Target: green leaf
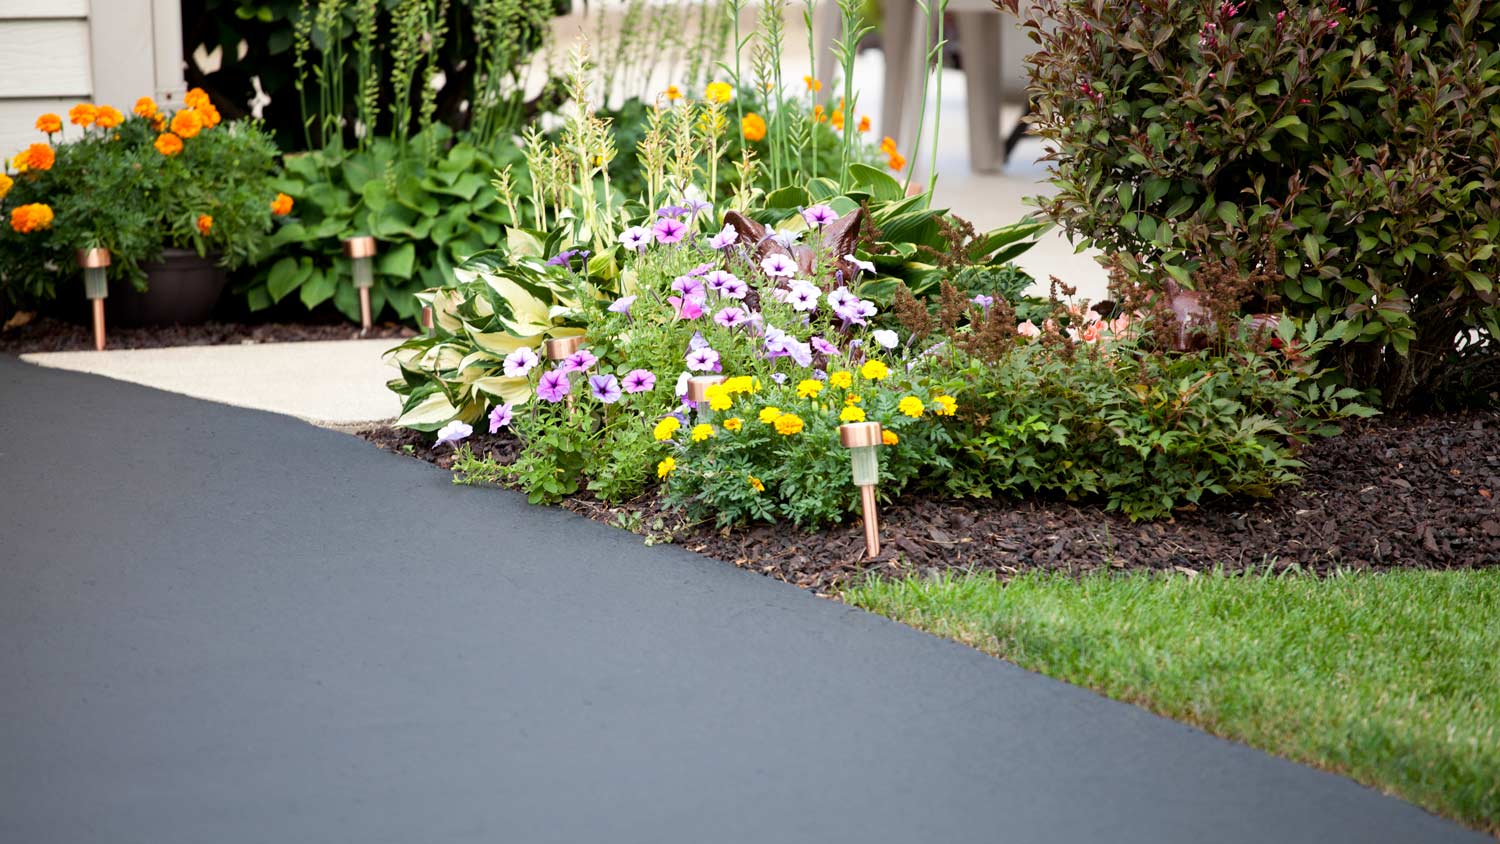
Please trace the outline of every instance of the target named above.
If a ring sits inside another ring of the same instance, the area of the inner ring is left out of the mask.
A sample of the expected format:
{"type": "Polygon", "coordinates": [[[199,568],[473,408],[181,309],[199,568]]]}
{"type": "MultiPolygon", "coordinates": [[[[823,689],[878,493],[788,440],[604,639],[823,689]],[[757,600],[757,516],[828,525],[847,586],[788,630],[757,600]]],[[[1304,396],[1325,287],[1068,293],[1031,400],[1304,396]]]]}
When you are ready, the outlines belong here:
{"type": "Polygon", "coordinates": [[[329,299],[334,295],[337,285],[338,275],[331,270],[315,270],[301,287],[299,292],[299,296],[304,306],[309,309],[313,309],[329,299]]]}
{"type": "Polygon", "coordinates": [[[278,302],[307,279],[313,270],[311,260],[305,257],[299,262],[296,258],[288,256],[281,259],[273,265],[267,276],[267,291],[273,301],[278,302]]]}
{"type": "Polygon", "coordinates": [[[416,249],[413,243],[405,242],[393,249],[377,255],[375,267],[378,275],[405,279],[410,279],[412,275],[416,249]]]}
{"type": "Polygon", "coordinates": [[[871,166],[860,163],[850,163],[848,171],[856,186],[869,191],[873,198],[882,201],[896,201],[903,198],[904,192],[900,183],[888,173],[871,166]]]}

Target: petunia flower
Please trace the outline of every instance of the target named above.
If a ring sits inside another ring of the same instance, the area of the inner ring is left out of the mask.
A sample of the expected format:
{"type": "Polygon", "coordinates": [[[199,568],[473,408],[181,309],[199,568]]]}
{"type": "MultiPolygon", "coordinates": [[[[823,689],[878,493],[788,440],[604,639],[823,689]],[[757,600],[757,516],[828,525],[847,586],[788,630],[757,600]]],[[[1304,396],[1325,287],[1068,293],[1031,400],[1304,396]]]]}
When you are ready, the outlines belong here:
{"type": "Polygon", "coordinates": [[[681,217],[689,212],[689,208],[679,205],[672,205],[663,207],[655,212],[656,216],[660,218],[681,217]]]}
{"type": "Polygon", "coordinates": [[[712,210],[712,204],[701,199],[691,197],[684,200],[685,211],[694,219],[703,213],[712,210]]]}
{"type": "Polygon", "coordinates": [[[687,232],[687,226],[681,221],[671,217],[658,220],[651,228],[657,242],[664,245],[680,242],[685,236],[687,232]]]}
{"type": "Polygon", "coordinates": [[[688,382],[691,377],[691,373],[687,371],[683,371],[678,378],[675,387],[675,395],[680,398],[686,395],[688,382]]]}
{"type": "Polygon", "coordinates": [[[603,404],[613,404],[621,399],[622,393],[618,379],[612,374],[590,376],[589,383],[592,396],[603,404]]]}
{"type": "Polygon", "coordinates": [[[694,371],[721,371],[720,354],[711,348],[705,347],[690,351],[686,357],[686,364],[688,369],[694,371]]]}
{"type": "Polygon", "coordinates": [[[651,231],[642,227],[636,226],[624,230],[619,236],[618,240],[622,245],[639,253],[644,251],[647,246],[652,242],[653,236],[651,231]]]}
{"type": "Polygon", "coordinates": [[[607,309],[608,311],[621,314],[630,315],[633,304],[638,297],[634,295],[618,297],[607,309]]]}
{"type": "Polygon", "coordinates": [[[836,309],[858,302],[858,297],[853,294],[847,287],[840,287],[826,294],[826,300],[831,308],[836,309]]]}
{"type": "Polygon", "coordinates": [[[710,237],[709,242],[710,247],[716,250],[725,250],[737,241],[738,235],[735,229],[730,225],[726,224],[718,233],[710,237]]]}
{"type": "Polygon", "coordinates": [[[547,402],[556,403],[566,397],[571,391],[571,383],[566,372],[559,369],[554,369],[543,374],[536,390],[537,396],[547,402]]]}
{"type": "Polygon", "coordinates": [[[799,280],[792,282],[786,298],[787,303],[796,311],[805,312],[816,310],[821,293],[817,286],[805,281],[799,280]]]}
{"type": "Polygon", "coordinates": [[[700,302],[690,297],[671,296],[667,300],[674,310],[675,320],[693,320],[702,316],[703,310],[700,302]]]}
{"type": "Polygon", "coordinates": [[[597,357],[585,349],[581,349],[563,360],[558,369],[564,373],[585,371],[597,363],[597,357]]]}
{"type": "Polygon", "coordinates": [[[879,345],[887,349],[895,348],[899,343],[899,339],[897,333],[892,330],[877,330],[871,333],[872,339],[879,345]]]}
{"type": "Polygon", "coordinates": [[[708,289],[718,293],[722,293],[722,289],[725,284],[732,281],[738,281],[737,277],[727,271],[721,270],[715,270],[706,274],[703,279],[708,289]]]}
{"type": "Polygon", "coordinates": [[[778,231],[770,234],[769,239],[785,248],[789,249],[801,239],[801,232],[794,232],[778,231]]]}
{"type": "Polygon", "coordinates": [[[581,250],[566,250],[561,252],[546,262],[548,265],[557,266],[569,266],[572,258],[582,253],[581,250]]]}
{"type": "Polygon", "coordinates": [[[726,307],[717,312],[713,318],[714,322],[719,325],[726,328],[733,328],[746,323],[748,319],[743,309],[736,307],[726,307]]]}
{"type": "Polygon", "coordinates": [[[703,276],[710,271],[714,269],[715,265],[714,262],[705,262],[688,271],[687,276],[698,277],[703,276]]]}
{"type": "Polygon", "coordinates": [[[474,432],[472,426],[455,418],[437,431],[437,439],[435,445],[450,445],[455,447],[474,432]]]}
{"type": "Polygon", "coordinates": [[[743,300],[748,292],[748,285],[736,277],[730,276],[730,278],[724,281],[718,291],[724,298],[739,300],[743,300]]]}
{"type": "Polygon", "coordinates": [[[772,254],[762,260],[760,266],[767,276],[792,278],[796,273],[797,267],[794,261],[787,257],[779,254],[772,254]]]}
{"type": "Polygon", "coordinates": [[[826,356],[834,356],[838,354],[838,350],[836,346],[823,338],[818,336],[814,336],[810,338],[809,342],[813,350],[826,356]]]}
{"type": "Polygon", "coordinates": [[[701,331],[695,331],[688,343],[689,350],[695,350],[705,348],[710,348],[711,345],[707,339],[703,336],[701,331]]]}
{"type": "Polygon", "coordinates": [[[979,294],[970,299],[971,303],[978,305],[986,312],[994,305],[994,297],[983,294],[979,294]]]}
{"type": "Polygon", "coordinates": [[[671,289],[685,298],[695,300],[701,304],[706,298],[704,282],[691,276],[679,276],[672,282],[671,289]]]}
{"type": "Polygon", "coordinates": [[[625,393],[635,394],[653,390],[656,382],[656,376],[650,371],[643,369],[635,369],[626,374],[623,381],[623,389],[625,393]]]}
{"type": "Polygon", "coordinates": [[[489,433],[496,434],[500,429],[509,425],[513,418],[513,404],[507,403],[496,407],[492,410],[489,416],[489,433]]]}
{"type": "Polygon", "coordinates": [[[840,217],[832,208],[825,204],[819,204],[804,209],[801,213],[802,218],[811,226],[822,227],[837,221],[840,217]]]}
{"type": "Polygon", "coordinates": [[[503,371],[507,377],[525,377],[540,360],[533,350],[527,347],[522,347],[508,354],[503,361],[503,371]]]}
{"type": "Polygon", "coordinates": [[[867,273],[874,273],[877,269],[872,262],[859,259],[855,255],[852,254],[843,256],[845,261],[855,266],[860,270],[867,273]]]}

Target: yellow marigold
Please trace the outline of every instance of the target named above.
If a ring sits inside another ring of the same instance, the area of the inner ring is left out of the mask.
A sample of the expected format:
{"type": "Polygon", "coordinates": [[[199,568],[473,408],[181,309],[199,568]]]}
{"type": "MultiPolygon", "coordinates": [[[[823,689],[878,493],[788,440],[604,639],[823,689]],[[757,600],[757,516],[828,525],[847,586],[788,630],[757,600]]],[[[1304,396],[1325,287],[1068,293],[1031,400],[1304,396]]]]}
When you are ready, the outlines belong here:
{"type": "Polygon", "coordinates": [[[701,423],[694,426],[691,431],[691,438],[693,442],[702,442],[715,436],[715,430],[711,424],[701,423]]]}
{"type": "Polygon", "coordinates": [[[705,98],[712,102],[722,104],[727,103],[732,99],[733,93],[733,88],[728,83],[722,82],[712,82],[707,85],[705,89],[705,98]]]}
{"type": "Polygon", "coordinates": [[[722,383],[725,389],[729,394],[752,393],[755,388],[754,379],[750,376],[733,376],[722,383]]]}
{"type": "Polygon", "coordinates": [[[860,375],[866,379],[879,381],[885,378],[889,375],[889,369],[886,364],[878,360],[871,359],[866,361],[860,368],[860,375]]]}
{"type": "Polygon", "coordinates": [[[845,370],[840,370],[829,374],[829,383],[835,387],[842,389],[849,389],[852,385],[852,373],[845,370]]]}
{"type": "Polygon", "coordinates": [[[293,199],[286,194],[279,192],[270,205],[271,210],[274,216],[286,216],[292,211],[294,203],[293,199]]]}
{"type": "Polygon", "coordinates": [[[13,179],[7,174],[0,172],[0,200],[4,199],[11,189],[13,185],[13,179]]]}
{"type": "Polygon", "coordinates": [[[899,172],[904,169],[907,163],[905,157],[898,153],[891,153],[888,162],[888,166],[891,170],[899,172]]]}
{"type": "Polygon", "coordinates": [[[181,138],[176,135],[169,132],[159,136],[154,143],[156,150],[163,155],[170,156],[180,153],[184,147],[181,138]]]}
{"type": "Polygon", "coordinates": [[[197,218],[196,227],[202,235],[207,236],[212,230],[214,220],[211,215],[203,214],[197,218]]]}
{"type": "Polygon", "coordinates": [[[955,414],[957,405],[956,401],[953,397],[944,395],[934,396],[934,401],[940,406],[933,411],[936,415],[945,416],[951,416],[955,414]]]}
{"type": "Polygon", "coordinates": [[[866,413],[862,408],[850,405],[845,407],[841,412],[839,417],[841,422],[847,423],[864,422],[866,419],[866,413]]]}
{"type": "Polygon", "coordinates": [[[898,411],[912,418],[919,418],[924,414],[925,408],[923,402],[918,398],[914,396],[906,396],[899,401],[898,406],[898,411]]]}
{"type": "Polygon", "coordinates": [[[830,116],[830,125],[837,131],[843,131],[845,120],[843,110],[838,110],[834,110],[830,116]]]}
{"type": "Polygon", "coordinates": [[[773,406],[769,406],[764,408],[759,412],[758,417],[759,421],[764,424],[772,424],[783,415],[781,410],[773,406]]]}
{"type": "Polygon", "coordinates": [[[119,126],[124,120],[124,116],[120,111],[109,105],[104,105],[97,108],[95,120],[95,125],[105,129],[111,129],[119,126]]]}
{"type": "Polygon", "coordinates": [[[170,127],[172,132],[184,139],[190,139],[197,135],[203,128],[201,116],[196,110],[190,108],[181,110],[172,116],[170,127]]]}
{"type": "Polygon", "coordinates": [[[753,112],[745,115],[742,119],[741,124],[742,134],[747,141],[758,142],[765,138],[767,131],[767,126],[763,118],[753,112]]]}
{"type": "Polygon", "coordinates": [[[899,443],[899,437],[895,432],[887,430],[882,430],[882,441],[884,445],[893,446],[899,443]]]}
{"type": "Polygon", "coordinates": [[[725,429],[732,432],[737,432],[741,430],[743,426],[743,420],[738,417],[733,417],[725,420],[722,424],[725,429]]]}
{"type": "Polygon", "coordinates": [[[857,128],[859,133],[868,133],[871,129],[871,119],[867,116],[861,116],[857,128]]]}
{"type": "Polygon", "coordinates": [[[660,420],[656,425],[653,432],[654,438],[658,441],[666,441],[671,439],[681,427],[681,423],[675,416],[667,416],[660,420]]]}
{"type": "Polygon", "coordinates": [[[55,133],[61,130],[62,126],[62,120],[60,116],[54,113],[46,113],[39,116],[36,121],[35,126],[38,130],[47,134],[55,133]]]}
{"type": "Polygon", "coordinates": [[[32,143],[11,161],[19,172],[50,170],[55,162],[55,154],[53,149],[50,145],[42,143],[32,143]]]}
{"type": "Polygon", "coordinates": [[[210,129],[216,126],[220,123],[222,118],[216,107],[211,104],[206,104],[198,109],[203,125],[204,129],[210,129]]]}
{"type": "Polygon", "coordinates": [[[158,109],[156,102],[150,96],[143,96],[137,100],[131,111],[136,115],[145,118],[150,119],[157,113],[158,109]]]}
{"type": "Polygon", "coordinates": [[[774,426],[777,432],[784,436],[791,436],[800,433],[804,428],[804,423],[802,419],[794,414],[781,414],[774,420],[774,426]]]}
{"type": "Polygon", "coordinates": [[[676,101],[681,99],[684,95],[681,89],[675,85],[669,85],[662,94],[669,101],[676,101]]]}
{"type": "Polygon", "coordinates": [[[184,97],[184,103],[187,107],[196,109],[210,104],[210,99],[207,93],[200,87],[196,87],[188,90],[184,97]]]}
{"type": "Polygon", "coordinates": [[[24,234],[49,228],[53,221],[55,215],[49,206],[39,203],[34,203],[19,206],[12,210],[10,225],[14,231],[24,234]]]}
{"type": "Polygon", "coordinates": [[[813,379],[804,379],[797,386],[797,393],[800,398],[815,398],[821,393],[824,388],[823,382],[813,379]]]}
{"type": "Polygon", "coordinates": [[[657,478],[664,479],[677,468],[677,464],[674,458],[669,456],[658,463],[657,468],[657,478]]]}
{"type": "Polygon", "coordinates": [[[747,484],[758,493],[765,491],[764,483],[754,475],[747,475],[747,484]]]}
{"type": "Polygon", "coordinates": [[[812,92],[820,92],[823,88],[823,83],[819,80],[809,75],[805,75],[803,78],[808,90],[812,92]]]}
{"type": "Polygon", "coordinates": [[[81,126],[86,127],[93,124],[97,115],[97,108],[91,104],[85,103],[78,103],[69,110],[69,119],[71,123],[81,126]]]}
{"type": "Polygon", "coordinates": [[[705,396],[709,404],[710,409],[714,411],[721,411],[728,410],[732,404],[732,399],[723,383],[710,385],[705,392],[705,396]]]}

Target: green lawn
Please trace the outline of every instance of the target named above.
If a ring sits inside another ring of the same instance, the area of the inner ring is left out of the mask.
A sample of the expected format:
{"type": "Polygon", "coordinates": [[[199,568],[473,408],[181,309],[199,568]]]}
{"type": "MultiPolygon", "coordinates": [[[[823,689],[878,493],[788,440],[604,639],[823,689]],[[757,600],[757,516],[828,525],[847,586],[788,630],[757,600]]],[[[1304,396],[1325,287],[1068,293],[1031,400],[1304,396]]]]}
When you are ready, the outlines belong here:
{"type": "Polygon", "coordinates": [[[1087,687],[1273,753],[1338,772],[1494,834],[1500,832],[1500,570],[1346,575],[1321,580],[1306,575],[1224,576],[1095,575],[1076,580],[1060,576],[1027,575],[1003,585],[987,574],[902,581],[873,580],[843,593],[845,600],[925,630],[962,641],[1041,673],[1087,687]]]}

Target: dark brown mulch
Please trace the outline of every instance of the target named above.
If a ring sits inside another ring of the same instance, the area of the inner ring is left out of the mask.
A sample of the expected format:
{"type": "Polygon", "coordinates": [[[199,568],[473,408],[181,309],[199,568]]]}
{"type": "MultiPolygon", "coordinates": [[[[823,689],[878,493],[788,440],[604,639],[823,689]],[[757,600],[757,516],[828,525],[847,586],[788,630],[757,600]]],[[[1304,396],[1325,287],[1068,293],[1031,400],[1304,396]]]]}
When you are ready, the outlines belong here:
{"type": "MultiPolygon", "coordinates": [[[[1193,571],[1295,566],[1322,573],[1337,569],[1444,568],[1500,565],[1500,413],[1487,411],[1440,416],[1374,420],[1304,450],[1304,483],[1268,499],[1226,498],[1183,510],[1169,521],[1137,523],[1089,504],[1034,500],[961,501],[911,494],[883,507],[882,556],[865,561],[859,521],[811,534],[765,525],[721,531],[664,511],[653,494],[619,507],[580,497],[564,502],[566,507],[602,521],[626,525],[687,548],[821,592],[869,569],[892,574],[975,568],[1012,574],[1027,570],[1084,571],[1109,568],[1193,571]]],[[[358,433],[377,445],[447,467],[453,460],[451,448],[431,449],[426,435],[383,427],[358,433]]],[[[502,463],[514,458],[518,445],[511,437],[476,435],[468,441],[477,455],[490,452],[502,463]]]]}
{"type": "MultiPolygon", "coordinates": [[[[369,333],[362,334],[359,326],[348,323],[271,323],[251,324],[208,322],[200,325],[147,327],[110,327],[107,333],[107,349],[139,349],[181,346],[362,339],[399,339],[414,336],[416,332],[410,326],[388,323],[373,325],[369,333]]],[[[19,354],[43,352],[93,350],[92,327],[46,317],[37,317],[26,324],[0,331],[0,353],[19,354]]]]}

